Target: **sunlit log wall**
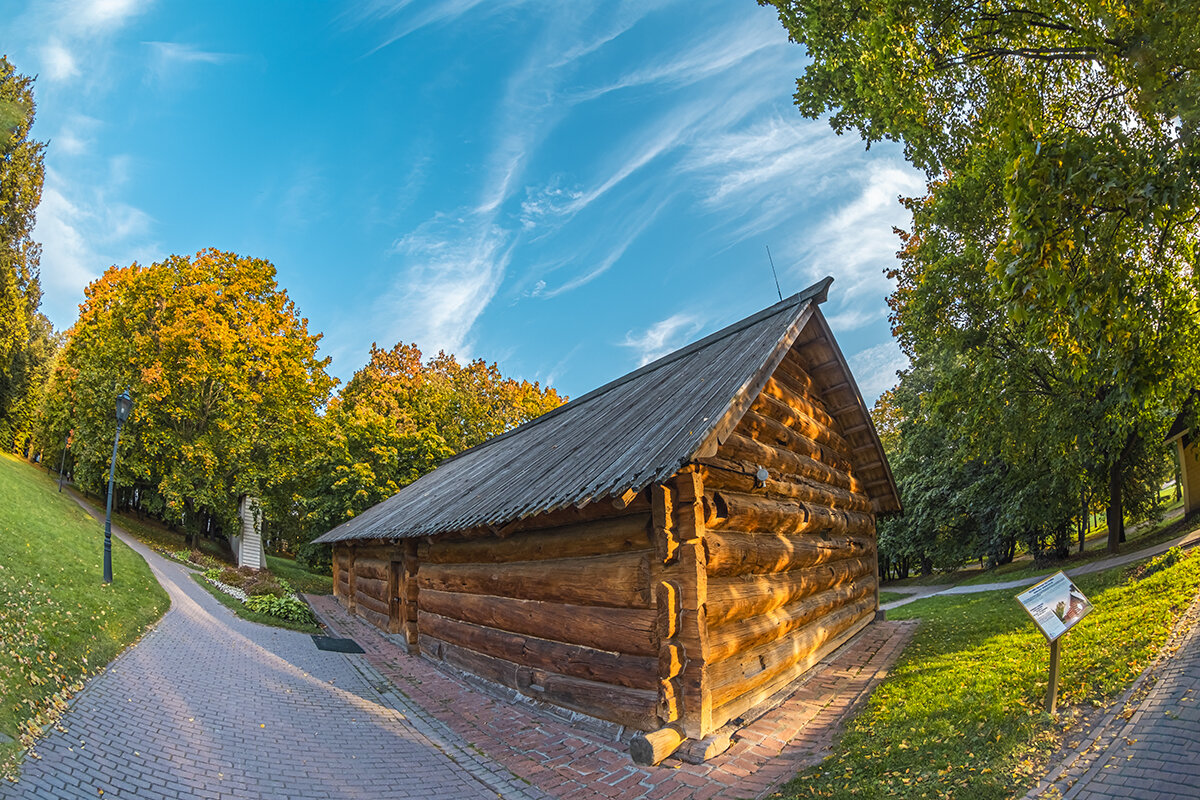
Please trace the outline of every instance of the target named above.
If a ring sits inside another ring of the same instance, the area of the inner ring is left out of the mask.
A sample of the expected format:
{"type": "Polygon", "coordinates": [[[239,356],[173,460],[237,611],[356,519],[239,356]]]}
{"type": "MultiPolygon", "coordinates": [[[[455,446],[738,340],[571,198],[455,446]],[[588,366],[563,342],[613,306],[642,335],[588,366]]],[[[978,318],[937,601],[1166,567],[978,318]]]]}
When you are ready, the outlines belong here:
{"type": "Polygon", "coordinates": [[[714,455],[686,466],[665,483],[649,487],[623,508],[609,500],[527,519],[498,530],[482,529],[421,539],[334,545],[334,593],[350,611],[407,642],[410,650],[544,701],[644,732],[642,759],[655,763],[686,739],[701,740],[753,710],[871,622],[877,607],[875,511],[867,488],[888,479],[879,462],[855,467],[878,449],[868,425],[840,423],[837,408],[851,408],[863,420],[854,388],[836,374],[821,379],[822,362],[833,357],[826,340],[811,338],[794,346],[714,455]]]}
{"type": "MultiPolygon", "coordinates": [[[[622,510],[608,502],[526,521],[500,538],[493,532],[427,538],[414,543],[412,558],[404,562],[405,582],[412,612],[411,639],[423,656],[482,677],[542,701],[639,730],[657,728],[658,664],[655,600],[650,577],[653,552],[649,503],[642,496],[622,510]]],[[[388,587],[378,577],[402,545],[392,544],[379,551],[372,548],[335,546],[335,584],[342,604],[384,631],[396,629],[380,593],[388,587]]]]}
{"type": "Polygon", "coordinates": [[[812,348],[791,350],[715,457],[702,460],[707,588],[707,683],[712,705],[711,726],[715,729],[744,715],[819,661],[873,620],[877,605],[875,518],[872,504],[853,467],[854,445],[842,435],[838,421],[826,410],[829,396],[809,373],[812,348]],[[766,481],[756,478],[759,468],[766,468],[766,481]]]}

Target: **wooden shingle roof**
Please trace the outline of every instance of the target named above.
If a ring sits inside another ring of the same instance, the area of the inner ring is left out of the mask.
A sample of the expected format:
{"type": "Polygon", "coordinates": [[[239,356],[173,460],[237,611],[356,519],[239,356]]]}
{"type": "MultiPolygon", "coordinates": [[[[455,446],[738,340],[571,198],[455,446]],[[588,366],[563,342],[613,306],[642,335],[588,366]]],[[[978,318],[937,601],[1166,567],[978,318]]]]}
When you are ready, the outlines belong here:
{"type": "MultiPolygon", "coordinates": [[[[812,287],[451,458],[400,492],[316,539],[324,543],[360,539],[397,539],[500,526],[525,518],[607,498],[627,498],[656,482],[664,481],[693,459],[714,454],[815,314],[820,332],[829,332],[816,306],[825,300],[831,277],[812,287]]],[[[895,487],[866,409],[845,363],[833,345],[859,406],[855,419],[865,419],[888,482],[879,484],[880,510],[899,509],[895,487]]]]}

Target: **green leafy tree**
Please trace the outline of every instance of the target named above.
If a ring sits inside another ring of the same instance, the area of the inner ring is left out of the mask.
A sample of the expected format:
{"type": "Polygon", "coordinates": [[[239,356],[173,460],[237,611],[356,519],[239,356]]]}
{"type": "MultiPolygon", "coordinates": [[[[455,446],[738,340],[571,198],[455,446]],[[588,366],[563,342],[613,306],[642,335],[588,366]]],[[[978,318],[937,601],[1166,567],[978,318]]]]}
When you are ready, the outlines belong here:
{"type": "Polygon", "coordinates": [[[0,426],[15,449],[29,456],[35,452],[45,454],[46,450],[61,451],[55,444],[61,442],[61,437],[48,438],[39,435],[44,428],[42,414],[45,388],[49,380],[54,360],[63,340],[62,334],[56,332],[48,318],[36,311],[29,322],[26,343],[14,352],[9,363],[9,376],[12,393],[11,403],[0,426]]]}
{"type": "Polygon", "coordinates": [[[30,361],[36,361],[39,354],[31,352],[42,333],[36,315],[40,300],[38,273],[40,248],[31,237],[43,183],[43,144],[29,139],[35,111],[31,78],[19,74],[5,56],[0,58],[0,434],[8,445],[14,444],[23,423],[12,419],[14,408],[26,399],[29,387],[30,361]]]}
{"type": "MultiPolygon", "coordinates": [[[[994,3],[965,5],[937,0],[850,5],[818,0],[774,1],[792,38],[806,47],[813,61],[798,81],[797,104],[810,117],[828,114],[836,130],[856,130],[869,142],[890,139],[903,142],[908,158],[931,178],[928,198],[910,203],[915,215],[893,299],[894,323],[912,358],[919,359],[945,338],[967,355],[1008,363],[1007,400],[1024,391],[1039,391],[1048,408],[1039,425],[1048,458],[1071,452],[1075,471],[1103,487],[1108,498],[1110,549],[1115,552],[1124,527],[1124,497],[1143,456],[1200,377],[1196,242],[1200,240],[1197,132],[1200,119],[1200,32],[1200,1],[994,3]],[[1034,370],[1031,385],[1016,368],[1034,370]],[[984,325],[974,342],[969,324],[984,325]]],[[[997,400],[973,386],[978,407],[997,400]]]]}
{"type": "MultiPolygon", "coordinates": [[[[324,533],[390,496],[434,468],[446,458],[553,409],[566,400],[552,388],[504,377],[496,364],[478,360],[463,364],[443,352],[424,361],[418,347],[400,342],[387,351],[373,344],[368,363],[355,374],[329,406],[323,436],[328,444],[317,453],[307,469],[313,483],[301,502],[305,510],[306,539],[324,533]]],[[[321,564],[327,557],[326,549],[301,547],[301,555],[307,562],[321,564]]]]}
{"type": "Polygon", "coordinates": [[[268,261],[207,249],[192,257],[172,256],[150,266],[112,267],[87,288],[79,319],[71,329],[47,391],[47,427],[57,434],[71,429],[76,482],[98,490],[105,483],[115,425],[113,405],[116,394],[127,387],[136,403],[121,439],[117,483],[138,489],[138,506],[170,522],[185,522],[195,537],[210,520],[226,531],[236,526],[237,500],[244,493],[262,497],[267,519],[281,519],[292,513],[300,467],[320,443],[311,436],[335,381],[325,374],[329,359],[316,356],[320,335],[311,335],[290,298],[276,284],[274,268],[268,261]]]}

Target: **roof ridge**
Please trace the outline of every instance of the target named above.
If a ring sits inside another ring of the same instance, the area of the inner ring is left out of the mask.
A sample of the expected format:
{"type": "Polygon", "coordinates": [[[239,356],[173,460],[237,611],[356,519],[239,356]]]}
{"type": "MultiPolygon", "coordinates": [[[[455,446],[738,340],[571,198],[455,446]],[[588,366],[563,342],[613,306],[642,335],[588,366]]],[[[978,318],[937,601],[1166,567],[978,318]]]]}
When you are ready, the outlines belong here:
{"type": "Polygon", "coordinates": [[[803,290],[746,318],[737,321],[694,342],[655,360],[594,389],[535,418],[499,434],[481,443],[449,457],[438,465],[443,465],[485,448],[489,445],[507,438],[519,430],[524,430],[557,416],[568,407],[577,408],[636,378],[657,370],[726,338],[769,317],[809,301],[819,304],[826,300],[829,287],[833,280],[832,275],[827,277],[803,290]]]}

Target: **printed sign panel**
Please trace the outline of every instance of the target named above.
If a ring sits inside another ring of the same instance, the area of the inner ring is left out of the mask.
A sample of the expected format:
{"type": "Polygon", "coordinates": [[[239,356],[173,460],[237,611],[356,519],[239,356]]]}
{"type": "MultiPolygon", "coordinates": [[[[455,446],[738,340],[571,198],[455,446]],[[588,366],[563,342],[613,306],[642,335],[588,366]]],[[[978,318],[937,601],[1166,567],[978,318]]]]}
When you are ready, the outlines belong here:
{"type": "Polygon", "coordinates": [[[1093,605],[1075,586],[1065,574],[1061,571],[1017,596],[1018,600],[1034,620],[1048,640],[1053,641],[1065,633],[1093,609],[1093,605]]]}

